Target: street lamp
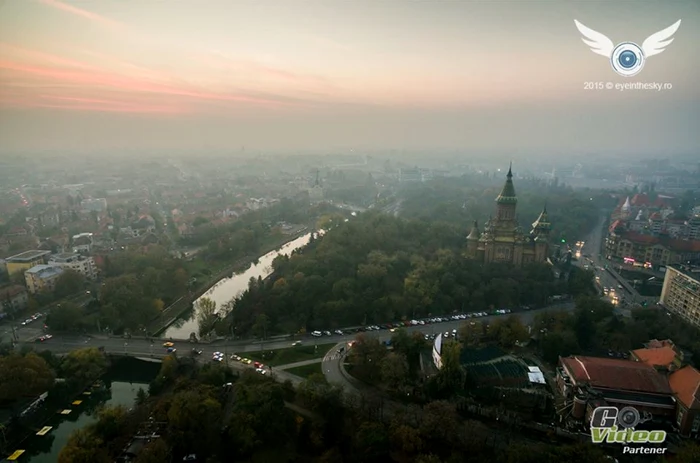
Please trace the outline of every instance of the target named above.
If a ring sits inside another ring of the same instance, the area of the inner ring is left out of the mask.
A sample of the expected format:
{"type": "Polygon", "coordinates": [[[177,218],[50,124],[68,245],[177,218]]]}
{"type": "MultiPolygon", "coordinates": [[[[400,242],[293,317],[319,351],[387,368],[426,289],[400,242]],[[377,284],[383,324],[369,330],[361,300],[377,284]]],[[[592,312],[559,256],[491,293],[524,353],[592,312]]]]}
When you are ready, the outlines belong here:
{"type": "Polygon", "coordinates": [[[150,357],[153,357],[153,344],[150,344],[150,357]]]}
{"type": "Polygon", "coordinates": [[[124,344],[124,353],[126,356],[127,352],[127,348],[128,344],[126,341],[124,344]]]}

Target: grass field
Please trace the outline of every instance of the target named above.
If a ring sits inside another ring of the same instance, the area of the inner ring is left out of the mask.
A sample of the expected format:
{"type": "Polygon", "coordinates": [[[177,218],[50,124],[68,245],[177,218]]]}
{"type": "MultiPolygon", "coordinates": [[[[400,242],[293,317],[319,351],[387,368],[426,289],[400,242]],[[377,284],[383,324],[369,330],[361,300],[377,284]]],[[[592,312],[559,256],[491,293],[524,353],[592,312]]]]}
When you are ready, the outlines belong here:
{"type": "Polygon", "coordinates": [[[329,343],[327,344],[318,344],[316,350],[313,345],[297,346],[288,348],[272,350],[256,351],[238,353],[241,357],[248,358],[255,361],[259,361],[267,365],[274,366],[284,365],[324,357],[327,352],[338,343],[329,343]]]}
{"type": "Polygon", "coordinates": [[[319,374],[323,375],[322,367],[322,363],[317,363],[313,364],[307,365],[291,368],[284,371],[289,373],[303,378],[307,378],[314,374],[319,374]]]}

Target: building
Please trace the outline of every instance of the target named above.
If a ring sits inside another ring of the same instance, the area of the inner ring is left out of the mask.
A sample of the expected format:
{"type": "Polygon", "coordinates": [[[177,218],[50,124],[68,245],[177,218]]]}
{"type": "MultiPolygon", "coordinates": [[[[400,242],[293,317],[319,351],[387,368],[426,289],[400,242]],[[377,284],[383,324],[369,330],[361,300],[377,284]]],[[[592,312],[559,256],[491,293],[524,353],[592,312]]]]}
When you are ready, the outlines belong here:
{"type": "Polygon", "coordinates": [[[676,406],[674,395],[666,375],[660,373],[653,367],[641,362],[619,359],[576,356],[560,358],[556,379],[558,388],[570,406],[572,418],[589,420],[589,415],[596,407],[608,405],[620,407],[633,406],[641,413],[649,413],[656,421],[672,422],[675,416],[676,406]]]}
{"type": "Polygon", "coordinates": [[[607,258],[630,259],[636,262],[649,263],[656,267],[689,262],[700,262],[700,241],[694,241],[674,238],[666,234],[655,235],[650,233],[644,233],[628,229],[628,224],[621,220],[617,220],[610,225],[605,244],[607,258]]]}
{"type": "Polygon", "coordinates": [[[665,274],[660,301],[662,305],[670,311],[696,327],[700,327],[700,271],[694,271],[690,267],[676,266],[669,266],[665,274]]]}
{"type": "Polygon", "coordinates": [[[672,373],[669,377],[670,386],[676,396],[677,407],[675,426],[679,429],[680,434],[687,437],[697,437],[700,430],[700,372],[691,366],[686,366],[672,373]]]}
{"type": "Polygon", "coordinates": [[[506,182],[496,200],[497,206],[496,217],[491,219],[486,224],[482,234],[479,230],[476,221],[467,237],[466,256],[486,263],[495,262],[503,262],[515,265],[520,265],[532,262],[547,262],[549,251],[549,235],[551,227],[548,217],[546,205],[528,233],[525,232],[516,219],[517,198],[514,187],[512,169],[508,169],[506,182]]]}
{"type": "Polygon", "coordinates": [[[33,267],[25,272],[25,280],[27,288],[30,294],[35,294],[39,292],[51,291],[55,288],[56,282],[63,272],[63,268],[52,265],[45,265],[41,264],[33,267]]]}
{"type": "Polygon", "coordinates": [[[0,288],[0,318],[4,318],[5,314],[22,310],[27,307],[28,301],[28,295],[26,290],[23,286],[16,285],[0,288]]]}
{"type": "Polygon", "coordinates": [[[94,279],[97,275],[97,267],[92,257],[82,255],[78,253],[61,253],[53,255],[49,258],[48,265],[51,265],[63,268],[65,270],[70,269],[82,275],[88,279],[94,279]]]}
{"type": "Polygon", "coordinates": [[[642,362],[661,371],[673,371],[679,369],[683,360],[683,352],[676,348],[672,341],[668,340],[660,341],[654,340],[646,344],[644,348],[633,350],[630,357],[632,360],[642,362]]]}
{"type": "Polygon", "coordinates": [[[423,175],[420,169],[416,168],[411,169],[401,168],[399,171],[399,182],[404,183],[423,182],[423,175]]]}
{"type": "Polygon", "coordinates": [[[14,256],[12,256],[6,259],[7,272],[10,275],[28,270],[37,265],[45,264],[47,256],[51,254],[51,252],[46,250],[30,250],[14,256]]]}
{"type": "Polygon", "coordinates": [[[74,252],[85,253],[90,253],[92,249],[93,243],[93,233],[80,233],[72,237],[72,248],[74,252]]]}

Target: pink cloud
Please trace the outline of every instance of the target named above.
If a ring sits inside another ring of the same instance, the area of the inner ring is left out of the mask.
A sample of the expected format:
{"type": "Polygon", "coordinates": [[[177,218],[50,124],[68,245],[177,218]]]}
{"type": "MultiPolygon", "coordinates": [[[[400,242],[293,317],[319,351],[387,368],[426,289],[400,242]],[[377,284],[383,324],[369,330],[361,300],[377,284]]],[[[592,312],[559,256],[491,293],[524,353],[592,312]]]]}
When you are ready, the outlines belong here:
{"type": "Polygon", "coordinates": [[[113,28],[122,28],[126,26],[119,22],[77,7],[63,3],[57,0],[40,0],[41,3],[48,6],[73,15],[86,19],[91,22],[113,28]]]}

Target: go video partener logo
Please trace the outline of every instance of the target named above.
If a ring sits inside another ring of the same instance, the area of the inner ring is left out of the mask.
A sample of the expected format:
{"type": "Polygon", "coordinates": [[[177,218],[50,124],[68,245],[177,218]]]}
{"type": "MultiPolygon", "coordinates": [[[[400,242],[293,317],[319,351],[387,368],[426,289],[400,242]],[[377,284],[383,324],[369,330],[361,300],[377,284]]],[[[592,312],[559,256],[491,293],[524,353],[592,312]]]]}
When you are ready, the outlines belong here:
{"type": "Polygon", "coordinates": [[[594,444],[624,444],[623,454],[664,454],[668,448],[656,447],[632,447],[626,444],[653,444],[657,445],[662,444],[666,441],[667,433],[661,430],[634,430],[635,426],[651,419],[647,413],[643,419],[634,407],[625,407],[621,409],[610,406],[596,407],[591,416],[591,439],[594,444]]]}

